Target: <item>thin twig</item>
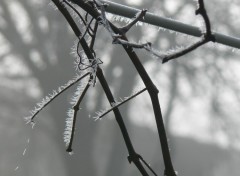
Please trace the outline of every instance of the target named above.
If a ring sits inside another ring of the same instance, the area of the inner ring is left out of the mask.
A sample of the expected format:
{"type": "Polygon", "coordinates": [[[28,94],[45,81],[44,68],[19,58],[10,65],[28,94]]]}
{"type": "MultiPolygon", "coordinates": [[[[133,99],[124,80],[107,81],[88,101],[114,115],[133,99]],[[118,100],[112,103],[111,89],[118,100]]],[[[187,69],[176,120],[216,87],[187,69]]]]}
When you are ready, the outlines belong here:
{"type": "Polygon", "coordinates": [[[202,0],[198,0],[198,4],[199,6],[197,10],[195,12],[196,15],[200,14],[203,18],[205,23],[206,31],[206,35],[210,37],[212,35],[211,32],[212,34],[211,30],[211,26],[210,21],[208,16],[204,5],[204,1],[202,0]]]}
{"type": "MultiPolygon", "coordinates": [[[[118,108],[115,108],[113,111],[115,115],[116,120],[119,126],[126,144],[129,154],[130,157],[131,155],[131,158],[137,158],[134,156],[138,155],[135,151],[132,144],[129,136],[127,130],[120,112],[118,108]]],[[[96,74],[99,81],[102,86],[110,104],[114,102],[114,98],[103,74],[102,70],[98,65],[96,74]]],[[[136,166],[142,174],[144,176],[148,176],[147,172],[146,171],[139,160],[140,159],[135,159],[131,161],[136,165],[136,166]]],[[[81,42],[81,44],[88,58],[92,58],[93,56],[91,51],[85,40],[83,39],[81,42]]]]}
{"type": "Polygon", "coordinates": [[[99,116],[95,118],[96,120],[96,118],[99,119],[106,115],[110,112],[124,104],[130,100],[134,98],[142,93],[146,90],[148,89],[145,88],[143,89],[140,91],[139,91],[135,94],[123,100],[122,102],[118,103],[115,105],[115,103],[110,104],[112,105],[112,108],[109,109],[103,113],[99,116]]]}
{"type": "Polygon", "coordinates": [[[140,159],[151,172],[156,176],[157,176],[156,172],[152,169],[148,163],[140,156],[140,159]]]}
{"type": "Polygon", "coordinates": [[[41,107],[40,107],[34,111],[30,118],[26,119],[26,121],[27,119],[29,124],[29,122],[33,122],[34,119],[40,111],[41,111],[50,103],[56,98],[60,95],[65,91],[75,84],[79,81],[84,78],[91,73],[88,72],[81,76],[71,82],[66,84],[66,86],[63,86],[63,88],[50,98],[49,97],[48,101],[42,104],[41,107]]]}
{"type": "Polygon", "coordinates": [[[72,146],[75,132],[75,128],[76,122],[77,113],[79,110],[80,103],[81,103],[86,93],[90,86],[90,83],[91,77],[88,82],[83,91],[76,102],[72,108],[74,112],[73,115],[72,126],[70,139],[66,150],[68,152],[72,152],[72,146]]]}
{"type": "Polygon", "coordinates": [[[162,58],[162,63],[165,63],[171,60],[175,59],[188,53],[205,44],[210,41],[215,42],[215,36],[212,34],[211,29],[210,21],[205,8],[204,5],[204,1],[202,0],[198,0],[198,3],[199,7],[195,12],[196,15],[200,14],[203,18],[205,23],[206,28],[206,32],[207,33],[203,34],[203,38],[199,41],[195,43],[184,49],[166,56],[162,58]]]}
{"type": "Polygon", "coordinates": [[[201,39],[203,40],[198,41],[195,43],[179,51],[175,52],[171,54],[167,54],[162,58],[162,62],[163,64],[169,61],[180,57],[192,51],[208,42],[206,39],[206,38],[201,39]]]}

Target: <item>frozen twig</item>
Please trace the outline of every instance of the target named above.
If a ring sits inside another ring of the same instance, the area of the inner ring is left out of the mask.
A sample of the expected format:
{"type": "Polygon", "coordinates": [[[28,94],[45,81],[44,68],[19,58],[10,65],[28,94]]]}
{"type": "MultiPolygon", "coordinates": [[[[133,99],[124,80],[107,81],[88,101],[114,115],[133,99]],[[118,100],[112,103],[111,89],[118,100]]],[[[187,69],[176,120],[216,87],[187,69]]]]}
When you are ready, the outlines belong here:
{"type": "MultiPolygon", "coordinates": [[[[194,50],[200,46],[201,46],[209,41],[206,40],[206,38],[203,38],[199,41],[198,41],[195,43],[183,49],[176,52],[170,54],[166,54],[165,56],[160,59],[162,59],[162,63],[165,63],[169,61],[180,57],[181,56],[182,56],[194,50]]],[[[161,57],[160,55],[159,57],[161,57]]]]}
{"type": "MultiPolygon", "coordinates": [[[[146,87],[148,91],[151,98],[155,116],[160,141],[162,148],[162,152],[164,160],[165,166],[165,174],[168,176],[175,176],[176,174],[173,168],[170,155],[166,134],[164,127],[160,106],[158,98],[158,91],[156,87],[153,83],[138,57],[131,46],[122,45],[136,68],[146,87]]],[[[126,144],[129,152],[129,156],[136,166],[139,170],[143,176],[147,176],[148,174],[145,169],[142,165],[133,147],[125,126],[118,108],[113,110],[113,111],[120,128],[126,144]]],[[[90,14],[93,17],[98,20],[99,18],[102,20],[105,27],[109,29],[106,30],[113,30],[109,32],[113,35],[121,34],[121,31],[104,17],[105,16],[101,15],[105,13],[103,6],[100,14],[96,9],[92,8],[91,4],[85,3],[81,1],[75,0],[71,1],[75,3],[90,14]]],[[[97,76],[104,89],[106,95],[107,95],[109,102],[114,102],[114,99],[112,95],[108,85],[104,77],[100,68],[98,66],[97,76]]],[[[82,46],[85,51],[86,55],[90,58],[92,57],[88,50],[88,47],[83,41],[82,46]]],[[[128,39],[124,36],[122,36],[123,41],[128,39]]]]}
{"type": "MultiPolygon", "coordinates": [[[[165,172],[167,176],[175,176],[176,174],[173,168],[170,155],[166,134],[164,127],[160,106],[158,98],[158,91],[156,87],[153,83],[138,57],[131,46],[122,45],[133,63],[144,83],[148,91],[151,98],[155,116],[160,141],[162,148],[162,152],[164,160],[165,166],[165,172]]],[[[71,0],[78,5],[96,19],[97,19],[102,16],[101,12],[100,14],[95,10],[90,5],[77,0],[71,0]]],[[[148,175],[146,171],[141,164],[138,157],[136,157],[136,154],[132,147],[128,147],[131,158],[133,158],[133,161],[138,168],[142,175],[148,175]]],[[[113,34],[119,34],[122,32],[117,27],[107,20],[106,20],[108,25],[110,26],[112,31],[113,31],[113,34]]],[[[129,139],[128,134],[125,133],[125,130],[123,130],[122,133],[125,140],[129,139]]],[[[129,142],[131,145],[131,141],[125,141],[126,145],[129,146],[129,142]]],[[[124,36],[122,36],[123,41],[128,39],[124,36]]],[[[118,120],[118,116],[119,115],[115,114],[116,118],[117,122],[118,120]]],[[[117,109],[113,109],[114,113],[115,113],[117,109]]],[[[113,98],[111,102],[115,100],[113,98]]],[[[120,124],[120,128],[122,128],[120,124]]]]}
{"type": "Polygon", "coordinates": [[[207,14],[206,10],[204,6],[204,1],[202,0],[198,0],[198,6],[199,6],[197,10],[195,11],[196,15],[200,14],[203,18],[205,23],[206,31],[206,33],[204,33],[202,39],[191,45],[185,48],[184,49],[166,56],[163,58],[162,59],[162,63],[165,63],[169,61],[170,60],[172,60],[184,55],[194,50],[200,46],[201,46],[210,41],[215,42],[215,36],[212,34],[211,29],[210,21],[207,14]]]}
{"type": "Polygon", "coordinates": [[[136,93],[126,98],[121,102],[111,103],[112,108],[109,109],[105,111],[99,113],[97,117],[94,117],[94,119],[98,119],[101,118],[110,112],[122,105],[130,100],[134,98],[142,93],[148,89],[145,88],[143,89],[140,91],[139,91],[136,93]]]}
{"type": "MultiPolygon", "coordinates": [[[[138,12],[130,23],[123,27],[118,28],[106,18],[106,9],[107,5],[101,1],[97,0],[52,0],[56,6],[64,16],[73,30],[78,39],[76,55],[79,59],[78,67],[81,72],[87,69],[88,72],[83,75],[79,75],[57,90],[48,96],[32,111],[32,115],[26,118],[28,123],[30,122],[34,125],[33,121],[37,114],[58,96],[62,94],[66,90],[87,76],[90,75],[89,81],[78,88],[73,101],[73,107],[68,112],[68,117],[66,121],[66,128],[64,134],[64,140],[66,143],[67,147],[66,151],[71,153],[74,136],[77,114],[79,110],[79,107],[89,87],[93,85],[94,87],[97,77],[112,108],[98,114],[98,118],[101,118],[111,111],[113,111],[123,137],[129,154],[128,161],[134,163],[143,176],[148,176],[148,172],[146,170],[146,166],[155,176],[157,175],[154,171],[140,155],[135,151],[126,127],[119,109],[120,106],[130,100],[147,90],[151,100],[158,132],[165,168],[164,174],[167,176],[176,176],[176,173],[173,167],[167,140],[167,138],[158,96],[159,91],[152,81],[136,54],[133,50],[134,48],[146,50],[155,56],[161,58],[163,63],[167,62],[170,60],[175,59],[188,53],[205,44],[210,41],[215,42],[215,37],[211,31],[211,24],[206,11],[203,0],[198,0],[198,7],[196,11],[196,15],[201,15],[205,21],[206,30],[203,34],[201,40],[185,48],[175,52],[163,53],[163,54],[154,50],[149,42],[141,44],[128,41],[126,34],[136,23],[143,20],[147,10],[143,10],[138,12]],[[111,91],[100,66],[103,62],[97,56],[93,49],[99,24],[103,25],[110,34],[113,39],[113,44],[118,44],[122,45],[139,74],[146,87],[140,91],[120,102],[115,102],[114,97],[111,91]],[[79,29],[79,27],[73,19],[65,5],[71,8],[78,16],[81,20],[85,28],[83,34],[79,29]],[[75,3],[86,12],[85,19],[71,3],[71,2],[75,3]],[[89,60],[83,60],[82,56],[79,50],[81,44],[85,56],[89,60]],[[90,44],[85,41],[86,35],[90,36],[91,40],[90,44]],[[95,24],[93,28],[92,23],[95,19],[95,24]],[[91,19],[88,23],[88,17],[91,16],[91,19]]],[[[25,154],[26,150],[24,150],[23,155],[25,154]]]]}
{"type": "Polygon", "coordinates": [[[50,103],[56,98],[69,88],[90,74],[89,72],[82,75],[77,75],[76,78],[73,79],[69,81],[64,85],[59,87],[58,90],[54,90],[52,94],[48,94],[50,95],[46,97],[46,98],[41,101],[43,102],[38,103],[34,110],[31,111],[31,113],[32,115],[28,117],[25,117],[25,119],[27,122],[28,123],[33,122],[35,117],[36,117],[39,112],[41,111],[50,103]]]}
{"type": "Polygon", "coordinates": [[[206,31],[205,38],[208,38],[209,41],[215,41],[215,38],[211,31],[211,26],[210,21],[205,8],[204,4],[204,0],[198,0],[198,8],[195,12],[196,15],[200,14],[203,18],[205,23],[206,31]]]}
{"type": "MultiPolygon", "coordinates": [[[[73,106],[69,111],[68,116],[69,116],[66,121],[66,126],[64,134],[64,142],[65,142],[67,147],[66,151],[70,153],[72,152],[72,147],[75,131],[76,120],[77,114],[79,110],[80,103],[81,103],[85,95],[91,84],[90,83],[91,78],[90,78],[87,84],[84,88],[85,89],[78,88],[77,91],[77,97],[72,100],[75,102],[73,106]]],[[[80,86],[82,86],[81,84],[80,86]]]]}
{"type": "Polygon", "coordinates": [[[154,175],[155,176],[157,176],[156,172],[152,169],[148,163],[142,158],[144,157],[139,156],[140,159],[145,165],[154,175]]]}

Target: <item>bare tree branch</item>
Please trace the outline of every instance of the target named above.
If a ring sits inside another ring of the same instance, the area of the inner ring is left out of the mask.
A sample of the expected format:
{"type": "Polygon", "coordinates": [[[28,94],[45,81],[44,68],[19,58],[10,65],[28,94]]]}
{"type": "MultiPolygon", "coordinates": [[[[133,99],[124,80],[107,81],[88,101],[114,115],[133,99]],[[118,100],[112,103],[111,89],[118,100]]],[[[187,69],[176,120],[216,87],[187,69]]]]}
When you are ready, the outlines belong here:
{"type": "MultiPolygon", "coordinates": [[[[165,166],[165,174],[168,176],[176,176],[176,174],[173,168],[169,150],[166,134],[164,127],[162,115],[160,106],[158,98],[158,91],[156,87],[153,83],[149,76],[144,68],[135,52],[134,52],[132,47],[130,46],[123,45],[123,46],[129,57],[133,63],[144,83],[149,93],[151,99],[154,112],[160,141],[162,148],[162,152],[164,160],[165,166]]],[[[96,19],[97,19],[103,15],[99,13],[99,12],[95,10],[87,3],[82,2],[82,1],[73,0],[71,1],[75,3],[78,5],[96,19]]],[[[114,33],[119,34],[122,32],[108,20],[105,24],[109,24],[114,33]]],[[[123,40],[127,40],[126,36],[122,36],[123,40]]],[[[101,11],[104,12],[104,10],[101,11]]]]}
{"type": "Polygon", "coordinates": [[[203,18],[205,23],[206,28],[206,32],[207,33],[203,34],[203,38],[199,41],[191,45],[184,49],[166,56],[162,58],[162,63],[165,63],[171,60],[175,59],[188,53],[205,44],[210,41],[215,42],[215,36],[212,34],[211,29],[210,21],[207,14],[206,10],[204,6],[204,1],[202,0],[198,0],[198,2],[199,8],[195,11],[196,15],[200,14],[203,18]]]}
{"type": "Polygon", "coordinates": [[[72,108],[73,110],[72,121],[68,123],[71,123],[70,127],[71,127],[70,131],[71,135],[70,134],[70,139],[66,139],[70,141],[67,142],[67,147],[66,151],[70,153],[72,152],[72,146],[75,132],[75,128],[76,122],[77,114],[79,110],[80,103],[81,103],[85,95],[91,84],[91,82],[90,84],[92,78],[90,78],[87,85],[86,85],[84,89],[78,98],[78,99],[72,108]]]}
{"type": "MultiPolygon", "coordinates": [[[[115,115],[117,121],[121,131],[126,144],[127,148],[129,152],[129,162],[133,162],[142,174],[144,176],[148,176],[148,174],[145,169],[142,165],[140,161],[139,154],[136,153],[133,147],[129,136],[123,120],[120,112],[118,108],[115,108],[113,111],[115,115]]],[[[96,75],[102,86],[110,104],[113,103],[114,103],[114,98],[112,94],[100,67],[97,64],[96,66],[96,75]]],[[[94,57],[87,43],[84,38],[80,41],[80,42],[85,53],[89,60],[90,60],[94,57]]],[[[77,28],[75,28],[76,26],[74,20],[71,20],[68,12],[67,12],[62,8],[58,9],[62,12],[65,17],[67,17],[68,22],[73,23],[69,25],[72,27],[76,34],[81,34],[80,30],[77,28]]],[[[55,2],[56,3],[61,6],[61,4],[55,0],[54,0],[55,2]]],[[[77,35],[78,38],[79,35],[77,35]]],[[[81,2],[84,3],[86,2],[81,2]]]]}
{"type": "Polygon", "coordinates": [[[143,176],[148,176],[148,173],[145,168],[144,165],[156,176],[157,175],[154,171],[140,155],[135,150],[133,146],[121,114],[118,107],[147,90],[152,104],[156,124],[165,168],[164,174],[167,176],[175,176],[177,175],[173,167],[168,144],[167,136],[164,124],[158,95],[159,91],[153,82],[134,51],[133,48],[144,49],[156,56],[162,59],[162,64],[184,55],[194,50],[210,41],[215,42],[215,37],[211,31],[211,25],[204,4],[204,0],[198,0],[199,7],[196,11],[196,15],[200,14],[203,18],[206,26],[206,33],[202,34],[202,39],[187,47],[176,52],[170,53],[159,53],[154,50],[150,42],[141,44],[128,41],[126,34],[137,22],[143,19],[146,13],[145,9],[136,14],[133,20],[127,25],[123,27],[117,27],[106,18],[106,10],[107,4],[97,0],[62,0],[52,0],[63,15],[79,40],[77,44],[77,57],[79,57],[78,67],[80,72],[87,69],[87,73],[79,76],[65,85],[59,90],[54,92],[49,98],[44,100],[32,113],[32,116],[27,118],[28,122],[33,122],[34,117],[53,100],[63,92],[73,85],[87,76],[90,75],[89,79],[82,90],[77,90],[79,93],[70,112],[70,122],[67,121],[67,129],[65,138],[67,142],[67,152],[72,152],[72,147],[74,136],[76,121],[76,119],[80,104],[89,87],[94,86],[96,82],[97,77],[112,108],[100,114],[98,118],[102,117],[113,110],[117,122],[123,137],[129,154],[128,159],[129,163],[133,162],[143,176]],[[127,98],[122,102],[116,103],[102,70],[99,65],[103,63],[97,56],[94,50],[94,46],[98,29],[98,25],[102,25],[110,34],[113,39],[113,44],[118,44],[122,45],[142,80],[146,88],[127,98]],[[81,32],[78,26],[68,11],[70,7],[79,17],[83,23],[85,31],[81,32]],[[71,3],[71,2],[77,5],[86,12],[85,19],[71,3]],[[87,58],[85,64],[79,49],[81,44],[84,54],[84,58],[87,58]],[[85,40],[86,36],[90,36],[91,40],[90,44],[85,40]],[[92,23],[95,19],[95,24],[93,28],[92,23]],[[92,17],[88,23],[88,17],[92,17]]]}

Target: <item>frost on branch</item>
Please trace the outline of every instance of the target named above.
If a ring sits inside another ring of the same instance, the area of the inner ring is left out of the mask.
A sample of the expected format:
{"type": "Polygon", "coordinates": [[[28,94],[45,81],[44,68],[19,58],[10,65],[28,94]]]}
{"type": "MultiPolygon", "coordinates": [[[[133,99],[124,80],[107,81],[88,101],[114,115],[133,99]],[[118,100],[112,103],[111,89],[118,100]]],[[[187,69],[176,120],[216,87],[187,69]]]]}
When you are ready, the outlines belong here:
{"type": "Polygon", "coordinates": [[[67,146],[69,145],[72,133],[73,122],[74,112],[74,111],[71,107],[67,112],[67,117],[65,123],[65,129],[63,134],[63,138],[66,145],[67,146]]]}
{"type": "Polygon", "coordinates": [[[58,87],[58,89],[57,90],[53,90],[51,94],[50,94],[44,98],[43,98],[41,102],[37,103],[37,104],[34,108],[34,109],[30,111],[31,115],[27,117],[24,118],[27,124],[28,123],[35,124],[34,121],[34,119],[38,114],[41,111],[51,102],[57,97],[61,94],[66,90],[85,77],[90,74],[88,71],[87,73],[78,75],[78,74],[71,80],[70,80],[65,84],[62,86],[58,87]]]}
{"type": "Polygon", "coordinates": [[[78,106],[78,102],[86,86],[87,83],[88,85],[88,82],[82,81],[80,81],[74,94],[71,100],[70,104],[71,104],[74,106],[68,110],[67,113],[67,117],[65,123],[65,130],[63,134],[63,138],[66,145],[68,147],[70,143],[71,139],[72,137],[73,139],[73,134],[75,130],[75,122],[78,108],[79,107],[75,108],[75,106],[78,106]]]}

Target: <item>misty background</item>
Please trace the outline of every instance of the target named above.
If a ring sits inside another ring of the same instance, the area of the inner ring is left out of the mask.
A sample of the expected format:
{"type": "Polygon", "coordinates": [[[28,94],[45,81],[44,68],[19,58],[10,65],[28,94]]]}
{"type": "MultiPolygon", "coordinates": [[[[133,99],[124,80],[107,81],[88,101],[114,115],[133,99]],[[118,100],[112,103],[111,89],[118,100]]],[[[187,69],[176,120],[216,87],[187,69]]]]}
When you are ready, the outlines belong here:
{"type": "MultiPolygon", "coordinates": [[[[23,120],[35,106],[39,102],[53,90],[66,83],[75,76],[74,59],[71,53],[76,38],[62,15],[56,10],[49,0],[0,0],[0,7],[0,146],[0,173],[4,176],[73,176],[78,175],[101,176],[133,176],[141,175],[133,164],[129,164],[127,159],[128,153],[118,126],[112,112],[101,120],[94,121],[95,112],[110,107],[99,83],[88,91],[78,115],[77,124],[73,146],[74,155],[69,155],[65,150],[63,135],[67,110],[71,107],[70,102],[75,90],[74,86],[59,97],[38,115],[34,129],[23,120]]],[[[135,50],[159,90],[159,97],[168,136],[174,168],[182,176],[239,176],[240,150],[240,71],[240,52],[236,49],[216,44],[209,43],[191,53],[163,65],[144,50],[135,50]]],[[[120,107],[126,125],[136,151],[146,160],[159,175],[163,175],[164,168],[160,146],[149,96],[146,92],[120,107]]],[[[134,91],[144,87],[134,67],[120,45],[112,45],[112,39],[103,27],[98,31],[95,49],[97,54],[103,62],[101,66],[117,101],[129,95],[134,91]]],[[[115,2],[133,6],[140,9],[145,8],[150,12],[166,17],[172,18],[188,24],[198,26],[204,30],[204,23],[200,16],[195,16],[196,2],[191,0],[115,0],[115,2]]],[[[236,0],[213,0],[204,2],[214,31],[236,37],[240,37],[238,26],[240,25],[240,2],[236,0]]],[[[132,41],[151,42],[154,48],[160,51],[165,51],[181,46],[186,46],[199,39],[140,23],[128,32],[127,37],[132,41]]],[[[119,26],[124,25],[126,19],[115,16],[109,15],[109,19],[119,26]]]]}

